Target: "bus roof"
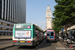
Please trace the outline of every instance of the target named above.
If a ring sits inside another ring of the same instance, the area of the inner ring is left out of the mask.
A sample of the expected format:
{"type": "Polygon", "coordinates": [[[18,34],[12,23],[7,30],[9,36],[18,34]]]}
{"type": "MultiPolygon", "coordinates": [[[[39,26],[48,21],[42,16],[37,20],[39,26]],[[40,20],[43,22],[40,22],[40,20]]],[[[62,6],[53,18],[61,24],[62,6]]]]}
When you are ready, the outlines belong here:
{"type": "Polygon", "coordinates": [[[29,25],[33,23],[18,23],[14,25],[24,24],[28,24],[26,25],[30,24],[29,25]]]}
{"type": "Polygon", "coordinates": [[[36,26],[36,29],[37,27],[40,31],[44,32],[38,25],[32,24],[36,26]]]}
{"type": "Polygon", "coordinates": [[[45,32],[54,32],[55,34],[55,31],[53,30],[48,30],[45,32]]]}
{"type": "Polygon", "coordinates": [[[31,23],[18,23],[13,25],[17,25],[24,24],[27,25],[33,25],[39,30],[44,32],[38,25],[31,23]]]}

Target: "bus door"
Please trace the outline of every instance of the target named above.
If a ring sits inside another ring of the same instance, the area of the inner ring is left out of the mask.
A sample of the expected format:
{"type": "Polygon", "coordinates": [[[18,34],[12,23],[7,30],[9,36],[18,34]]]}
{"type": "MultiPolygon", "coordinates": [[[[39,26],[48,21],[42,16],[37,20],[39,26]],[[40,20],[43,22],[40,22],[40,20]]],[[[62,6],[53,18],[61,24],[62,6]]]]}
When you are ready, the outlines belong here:
{"type": "Polygon", "coordinates": [[[50,32],[50,39],[54,39],[54,33],[52,32],[50,32]]]}

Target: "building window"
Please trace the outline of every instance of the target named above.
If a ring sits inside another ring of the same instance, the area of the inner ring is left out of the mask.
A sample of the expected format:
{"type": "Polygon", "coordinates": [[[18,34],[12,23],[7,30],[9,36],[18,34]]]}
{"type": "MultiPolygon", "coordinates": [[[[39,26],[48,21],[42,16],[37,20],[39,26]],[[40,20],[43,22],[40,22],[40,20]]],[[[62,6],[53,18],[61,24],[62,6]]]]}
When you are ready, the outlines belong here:
{"type": "Polygon", "coordinates": [[[0,24],[2,24],[1,21],[0,24]]]}
{"type": "Polygon", "coordinates": [[[5,36],[5,33],[4,34],[5,36]]]}
{"type": "Polygon", "coordinates": [[[2,23],[4,25],[8,25],[6,23],[2,23]]]}
{"type": "Polygon", "coordinates": [[[11,26],[11,25],[10,24],[10,26],[11,26]]]}
{"type": "Polygon", "coordinates": [[[2,30],[7,30],[7,28],[2,28],[2,30]]]}
{"type": "Polygon", "coordinates": [[[13,28],[13,25],[12,26],[13,28]]]}
{"type": "Polygon", "coordinates": [[[11,32],[11,29],[7,29],[10,30],[11,32]]]}
{"type": "Polygon", "coordinates": [[[1,31],[1,26],[0,29],[1,31]]]}
{"type": "Polygon", "coordinates": [[[10,35],[12,35],[11,32],[10,35]]]}
{"type": "Polygon", "coordinates": [[[13,31],[13,29],[10,30],[13,31]]]}
{"type": "Polygon", "coordinates": [[[10,26],[10,24],[6,24],[9,26],[10,26]]]}
{"type": "Polygon", "coordinates": [[[8,36],[8,33],[7,34],[8,36]]]}
{"type": "Polygon", "coordinates": [[[3,15],[3,20],[5,17],[5,0],[4,1],[4,6],[3,10],[4,8],[3,12],[4,10],[3,15]]]}
{"type": "Polygon", "coordinates": [[[2,35],[1,32],[0,35],[2,35]]]}
{"type": "Polygon", "coordinates": [[[6,7],[6,21],[8,16],[8,14],[7,16],[8,12],[8,0],[7,0],[6,7]]]}
{"type": "Polygon", "coordinates": [[[0,18],[1,20],[2,8],[2,0],[0,0],[0,18]]]}

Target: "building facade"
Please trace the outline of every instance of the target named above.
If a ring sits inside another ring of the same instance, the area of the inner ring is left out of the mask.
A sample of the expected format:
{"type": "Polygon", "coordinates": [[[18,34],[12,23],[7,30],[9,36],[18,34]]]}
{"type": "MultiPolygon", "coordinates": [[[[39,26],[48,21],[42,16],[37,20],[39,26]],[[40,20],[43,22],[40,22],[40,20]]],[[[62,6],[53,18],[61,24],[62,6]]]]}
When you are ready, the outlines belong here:
{"type": "Polygon", "coordinates": [[[0,36],[4,35],[2,36],[7,35],[12,35],[13,25],[16,23],[26,23],[26,0],[0,0],[0,36]]]}
{"type": "Polygon", "coordinates": [[[51,16],[51,10],[48,4],[46,11],[46,29],[50,28],[51,29],[52,29],[52,25],[51,16]]]}

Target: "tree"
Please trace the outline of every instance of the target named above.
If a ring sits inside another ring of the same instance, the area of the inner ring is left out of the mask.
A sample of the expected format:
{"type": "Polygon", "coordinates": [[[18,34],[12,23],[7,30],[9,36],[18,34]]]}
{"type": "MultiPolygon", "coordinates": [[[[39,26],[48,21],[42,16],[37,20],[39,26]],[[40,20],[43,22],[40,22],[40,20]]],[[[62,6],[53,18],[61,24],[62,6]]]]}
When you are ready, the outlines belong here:
{"type": "Polygon", "coordinates": [[[66,31],[67,31],[67,27],[72,26],[74,23],[75,25],[75,0],[56,0],[54,1],[58,4],[54,6],[55,10],[53,14],[53,16],[56,18],[53,18],[53,22],[54,26],[53,29],[57,32],[59,32],[60,31],[62,26],[65,26],[66,31]],[[58,29],[58,30],[57,31],[57,29],[58,29]]]}

